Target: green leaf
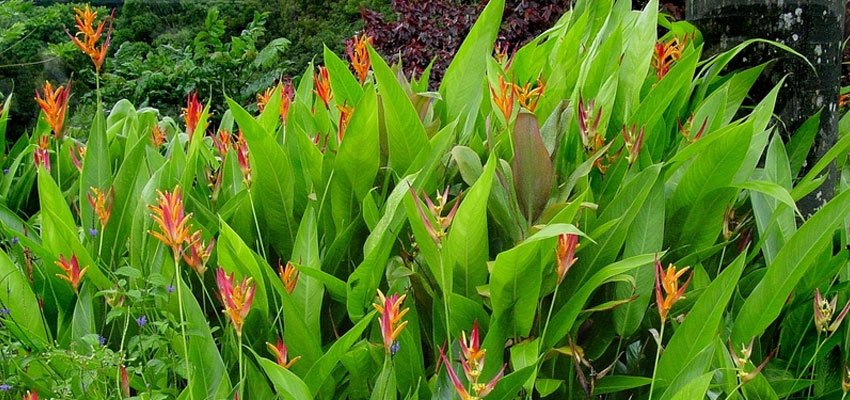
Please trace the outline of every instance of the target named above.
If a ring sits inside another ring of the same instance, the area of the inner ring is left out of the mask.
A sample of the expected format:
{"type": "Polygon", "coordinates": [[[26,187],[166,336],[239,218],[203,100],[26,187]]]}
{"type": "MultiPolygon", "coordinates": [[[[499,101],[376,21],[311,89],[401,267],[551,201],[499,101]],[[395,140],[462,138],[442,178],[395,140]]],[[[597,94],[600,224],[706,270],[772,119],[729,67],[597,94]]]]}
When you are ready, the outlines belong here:
{"type": "Polygon", "coordinates": [[[299,400],[312,398],[310,391],[306,384],[296,375],[287,369],[279,365],[272,361],[255,354],[257,360],[274,386],[277,394],[285,399],[299,400]]]}
{"type": "Polygon", "coordinates": [[[18,269],[6,253],[0,248],[0,307],[6,308],[9,312],[7,316],[3,317],[3,323],[14,337],[28,347],[34,350],[42,350],[50,341],[36,297],[26,279],[22,271],[18,269]]]}
{"type": "Polygon", "coordinates": [[[498,255],[492,267],[492,272],[490,278],[490,288],[491,302],[493,309],[493,318],[497,319],[506,326],[506,334],[512,337],[521,336],[527,336],[531,329],[536,312],[538,299],[542,282],[542,271],[539,266],[546,260],[550,260],[555,248],[554,238],[562,233],[584,234],[576,228],[568,224],[553,224],[546,227],[515,247],[498,255]],[[541,247],[545,250],[541,256],[541,247]],[[540,246],[544,243],[550,246],[540,246]]]}
{"type": "MultiPolygon", "coordinates": [[[[86,155],[83,161],[82,169],[79,181],[79,198],[84,200],[92,187],[105,191],[109,189],[112,178],[111,161],[109,151],[109,145],[106,134],[106,123],[102,108],[99,103],[92,125],[86,149],[86,155]]],[[[100,226],[88,201],[80,201],[81,222],[85,230],[92,228],[100,230],[100,226]]]]}
{"type": "Polygon", "coordinates": [[[249,247],[245,244],[235,231],[224,221],[220,219],[219,224],[219,235],[216,245],[219,266],[228,274],[234,273],[237,280],[249,277],[253,278],[256,284],[255,300],[251,310],[264,314],[262,320],[268,321],[269,311],[268,298],[266,286],[263,274],[260,265],[256,262],[253,254],[249,247]]]}
{"type": "Polygon", "coordinates": [[[383,59],[370,47],[370,60],[372,60],[374,75],[378,84],[386,129],[389,163],[390,167],[399,175],[405,175],[409,173],[409,168],[418,153],[428,145],[427,133],[413,105],[401,86],[393,72],[383,59]]]}
{"type": "Polygon", "coordinates": [[[606,376],[596,382],[593,393],[594,396],[625,391],[648,385],[652,382],[651,378],[639,376],[621,376],[615,375],[613,376],[606,376]]]}
{"type": "Polygon", "coordinates": [[[482,84],[486,73],[487,60],[491,57],[494,42],[499,31],[505,4],[504,0],[490,0],[464,40],[446,71],[440,87],[440,92],[446,104],[446,121],[452,121],[460,119],[465,114],[467,119],[473,122],[478,112],[478,108],[483,98],[482,84]]]}
{"type": "Polygon", "coordinates": [[[378,123],[377,97],[374,90],[368,90],[356,105],[344,138],[340,146],[334,165],[334,170],[343,180],[358,199],[363,199],[369,191],[373,187],[380,163],[380,151],[378,123]]]}
{"type": "Polygon", "coordinates": [[[683,400],[704,399],[713,375],[713,372],[704,374],[692,380],[675,392],[673,396],[669,397],[669,400],[683,400]]]}
{"type": "MultiPolygon", "coordinates": [[[[320,323],[322,303],[324,292],[322,285],[319,281],[308,275],[299,279],[292,294],[293,299],[298,307],[303,311],[304,319],[310,331],[308,333],[316,337],[321,337],[320,323]]],[[[317,270],[321,269],[316,217],[311,207],[303,216],[295,240],[295,244],[291,258],[300,266],[299,271],[308,269],[317,270]]]]}
{"type": "Polygon", "coordinates": [[[587,301],[596,289],[619,275],[624,274],[638,267],[654,262],[656,254],[646,254],[628,258],[609,265],[599,270],[589,278],[585,284],[581,286],[579,290],[569,295],[569,299],[551,319],[543,345],[544,350],[550,349],[559,341],[564,338],[573,327],[575,321],[587,301]]]}
{"type": "Polygon", "coordinates": [[[760,335],[780,313],[787,299],[799,281],[816,259],[818,254],[829,244],[834,230],[838,228],[843,217],[850,213],[850,190],[839,194],[813,216],[790,238],[788,242],[779,252],[762,279],[744,303],[736,320],[732,333],[732,338],[735,343],[746,343],[753,337],[760,335]]]}
{"type": "Polygon", "coordinates": [[[315,397],[321,387],[330,376],[333,370],[339,362],[341,358],[360,337],[372,321],[377,312],[373,311],[366,315],[346,333],[334,342],[321,358],[318,359],[305,376],[305,381],[310,389],[311,394],[315,397]]]}
{"type": "Polygon", "coordinates": [[[485,166],[484,171],[476,182],[469,190],[458,208],[446,241],[445,255],[447,267],[453,268],[454,286],[455,290],[466,297],[473,298],[477,295],[476,287],[486,283],[488,274],[486,264],[489,255],[487,217],[487,205],[497,160],[492,156],[485,166]]]}
{"type": "Polygon", "coordinates": [[[359,103],[364,92],[357,80],[351,72],[346,64],[333,52],[325,45],[323,54],[325,65],[328,70],[328,74],[332,90],[337,104],[344,105],[353,105],[359,103]]]}

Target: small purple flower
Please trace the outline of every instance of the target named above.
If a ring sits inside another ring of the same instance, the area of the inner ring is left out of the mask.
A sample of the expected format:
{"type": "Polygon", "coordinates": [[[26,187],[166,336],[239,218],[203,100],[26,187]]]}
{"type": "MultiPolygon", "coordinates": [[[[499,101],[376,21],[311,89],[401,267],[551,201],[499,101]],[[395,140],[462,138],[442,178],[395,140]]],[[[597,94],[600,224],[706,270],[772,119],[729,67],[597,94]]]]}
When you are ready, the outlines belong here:
{"type": "Polygon", "coordinates": [[[175,288],[174,285],[169,284],[169,285],[166,286],[166,290],[169,294],[174,292],[175,288]]]}
{"type": "Polygon", "coordinates": [[[146,325],[147,321],[147,319],[145,315],[142,315],[136,319],[136,321],[139,327],[143,327],[146,325]]]}
{"type": "Polygon", "coordinates": [[[104,336],[100,335],[98,335],[98,341],[101,346],[104,346],[106,343],[106,338],[104,336]]]}
{"type": "Polygon", "coordinates": [[[8,384],[4,383],[2,384],[0,384],[0,391],[4,391],[4,392],[8,391],[12,389],[12,386],[8,384]]]}
{"type": "Polygon", "coordinates": [[[12,237],[11,240],[11,244],[14,245],[18,244],[19,240],[19,238],[17,237],[12,237]]]}
{"type": "Polygon", "coordinates": [[[4,307],[0,308],[0,317],[4,316],[8,316],[10,314],[10,310],[7,308],[4,307]]]}
{"type": "Polygon", "coordinates": [[[390,348],[390,351],[391,355],[395,355],[400,349],[400,345],[398,341],[394,341],[390,348]]]}
{"type": "Polygon", "coordinates": [[[97,236],[98,232],[98,230],[94,228],[90,228],[89,230],[89,234],[92,236],[97,236]]]}
{"type": "Polygon", "coordinates": [[[9,168],[4,168],[3,170],[3,174],[6,175],[10,172],[9,168]]]}

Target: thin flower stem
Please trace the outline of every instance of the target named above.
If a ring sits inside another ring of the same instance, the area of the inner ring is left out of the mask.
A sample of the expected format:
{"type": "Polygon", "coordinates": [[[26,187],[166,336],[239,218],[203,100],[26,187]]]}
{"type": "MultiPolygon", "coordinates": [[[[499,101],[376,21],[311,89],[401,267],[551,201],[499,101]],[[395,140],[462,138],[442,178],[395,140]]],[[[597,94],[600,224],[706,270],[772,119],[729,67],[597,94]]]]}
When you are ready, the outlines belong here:
{"type": "Polygon", "coordinates": [[[238,387],[239,399],[243,398],[244,392],[244,381],[245,377],[244,376],[243,360],[242,337],[241,332],[237,332],[238,348],[239,348],[238,353],[239,382],[238,387]]]}
{"type": "Polygon", "coordinates": [[[248,194],[255,226],[258,237],[259,246],[260,248],[260,252],[265,260],[267,259],[266,252],[261,232],[255,207],[251,188],[248,186],[248,194]]]}
{"type": "Polygon", "coordinates": [[[654,391],[654,387],[656,379],[656,375],[658,363],[662,346],[663,339],[665,326],[667,324],[662,324],[657,345],[657,349],[655,357],[651,383],[649,396],[648,399],[652,400],[652,396],[654,391]]]}
{"type": "MultiPolygon", "coordinates": [[[[816,358],[822,346],[829,338],[829,336],[821,343],[821,334],[822,333],[818,332],[817,342],[815,352],[805,365],[804,367],[796,378],[795,383],[800,380],[807,370],[812,364],[816,358]]],[[[790,396],[791,392],[789,391],[783,399],[783,400],[787,400],[790,396]]]]}
{"type": "MultiPolygon", "coordinates": [[[[554,305],[556,301],[560,285],[556,285],[547,315],[543,330],[539,339],[541,341],[539,346],[542,346],[546,339],[546,335],[548,327],[552,314],[554,305]]],[[[541,363],[544,357],[545,353],[541,352],[538,356],[538,360],[537,360],[536,365],[535,378],[542,364],[541,363]]],[[[532,391],[529,391],[527,399],[531,399],[532,391]]]]}
{"type": "Polygon", "coordinates": [[[178,300],[180,319],[181,334],[182,338],[185,368],[186,370],[187,386],[189,389],[189,395],[190,399],[194,400],[194,397],[192,387],[192,375],[191,368],[188,356],[188,345],[185,327],[185,316],[183,303],[182,286],[182,281],[180,276],[179,261],[179,255],[177,251],[174,251],[175,284],[178,296],[178,300]]]}
{"type": "Polygon", "coordinates": [[[738,392],[742,387],[744,383],[743,381],[740,381],[738,385],[729,393],[727,395],[725,398],[725,400],[729,400],[731,399],[733,394],[737,394],[738,392]]]}

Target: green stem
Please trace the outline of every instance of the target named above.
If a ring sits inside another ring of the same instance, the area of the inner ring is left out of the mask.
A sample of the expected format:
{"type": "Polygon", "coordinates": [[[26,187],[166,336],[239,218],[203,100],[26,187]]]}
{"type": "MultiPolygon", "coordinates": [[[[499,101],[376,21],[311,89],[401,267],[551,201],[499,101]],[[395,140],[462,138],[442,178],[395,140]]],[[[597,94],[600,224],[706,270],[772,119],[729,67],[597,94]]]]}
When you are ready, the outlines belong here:
{"type": "Polygon", "coordinates": [[[737,394],[738,390],[740,390],[742,387],[744,383],[742,380],[730,393],[728,393],[726,398],[725,399],[725,400],[729,400],[731,399],[733,394],[737,394]]]}
{"type": "Polygon", "coordinates": [[[239,347],[238,352],[238,360],[239,376],[238,391],[240,399],[244,397],[244,373],[243,360],[242,337],[241,332],[237,332],[238,346],[239,347]]]}
{"type": "MultiPolygon", "coordinates": [[[[558,284],[555,288],[546,319],[540,338],[539,337],[541,349],[542,350],[543,343],[545,343],[547,330],[549,325],[553,310],[554,305],[556,301],[560,285],[558,284]]],[[[545,354],[546,353],[542,352],[538,355],[538,359],[536,363],[535,378],[539,371],[545,354]]],[[[531,399],[533,391],[529,391],[527,398],[531,399]]]]}
{"type": "Polygon", "coordinates": [[[252,214],[255,226],[257,232],[259,245],[261,254],[262,254],[263,258],[267,260],[266,250],[264,245],[256,211],[254,203],[253,198],[251,187],[248,187],[249,202],[251,206],[252,214]]]}
{"type": "MultiPolygon", "coordinates": [[[[800,380],[807,370],[812,364],[816,358],[822,346],[829,338],[828,336],[822,344],[821,339],[821,332],[818,332],[817,342],[815,352],[805,365],[804,367],[796,378],[795,383],[800,380]]],[[[792,392],[788,391],[790,392],[782,399],[787,400],[792,392]]]]}
{"type": "Polygon", "coordinates": [[[180,276],[179,261],[179,255],[177,251],[174,251],[175,282],[177,291],[180,319],[181,335],[182,337],[184,358],[187,382],[187,387],[189,390],[190,399],[194,400],[194,397],[192,387],[192,375],[191,368],[188,356],[188,346],[185,325],[185,316],[183,303],[182,284],[182,280],[180,276]]]}
{"type": "Polygon", "coordinates": [[[649,396],[648,400],[652,400],[652,396],[654,391],[654,387],[656,379],[656,375],[658,363],[662,346],[663,339],[665,326],[666,324],[662,323],[662,324],[657,345],[657,349],[655,357],[654,365],[649,396]]]}

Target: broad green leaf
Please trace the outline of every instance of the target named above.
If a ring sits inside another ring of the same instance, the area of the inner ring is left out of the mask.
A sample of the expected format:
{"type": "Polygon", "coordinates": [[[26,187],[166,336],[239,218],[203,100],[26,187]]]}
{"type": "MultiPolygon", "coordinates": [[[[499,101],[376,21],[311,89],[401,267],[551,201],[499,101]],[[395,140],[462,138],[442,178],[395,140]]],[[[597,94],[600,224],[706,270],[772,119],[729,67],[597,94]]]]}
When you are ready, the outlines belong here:
{"type": "Polygon", "coordinates": [[[401,86],[393,72],[383,59],[370,47],[370,58],[380,94],[387,137],[389,164],[396,174],[402,176],[415,171],[409,171],[409,168],[420,151],[427,146],[428,141],[425,129],[413,105],[401,86]]]}
{"type": "Polygon", "coordinates": [[[712,379],[713,373],[706,373],[692,380],[684,386],[678,389],[673,396],[669,397],[670,400],[687,400],[700,399],[704,398],[712,379]]]}
{"type": "Polygon", "coordinates": [[[747,342],[753,337],[760,335],[779,315],[789,295],[814,261],[818,254],[825,249],[843,217],[850,212],[850,190],[839,194],[814,215],[794,234],[780,251],[762,279],[744,303],[735,322],[732,333],[732,340],[737,343],[747,342]]]}
{"type": "Polygon", "coordinates": [[[292,372],[272,361],[255,354],[257,360],[274,386],[277,393],[281,398],[294,400],[307,399],[311,398],[310,390],[302,380],[292,372]]]}
{"type": "Polygon", "coordinates": [[[235,273],[235,279],[240,280],[249,277],[253,278],[256,285],[255,299],[251,310],[263,313],[263,320],[268,320],[270,310],[268,300],[267,289],[262,271],[260,265],[254,261],[254,257],[251,250],[242,240],[234,230],[224,221],[220,219],[219,226],[219,235],[216,245],[219,266],[228,274],[235,273]]]}
{"type": "Polygon", "coordinates": [[[477,295],[476,288],[486,283],[488,274],[486,264],[489,255],[487,217],[487,205],[497,160],[491,157],[479,178],[463,198],[454,218],[446,243],[445,251],[447,267],[453,268],[454,286],[455,290],[469,298],[473,298],[477,295]]]}
{"type": "MultiPolygon", "coordinates": [[[[295,239],[295,243],[291,259],[300,266],[300,272],[306,269],[321,270],[321,263],[319,249],[319,242],[315,212],[310,208],[303,216],[295,239]]],[[[310,330],[308,333],[317,337],[321,336],[320,324],[322,303],[324,292],[321,282],[308,275],[299,278],[292,294],[292,298],[296,304],[304,313],[304,320],[310,330]]]]}
{"type": "Polygon", "coordinates": [[[600,395],[625,391],[636,388],[650,385],[651,381],[651,378],[640,376],[613,375],[601,378],[596,384],[594,388],[593,395],[600,395]]]}
{"type": "Polygon", "coordinates": [[[6,253],[0,248],[0,306],[8,310],[8,315],[3,318],[3,323],[14,337],[24,345],[34,350],[42,350],[50,341],[43,317],[36,298],[22,271],[18,269],[6,253]]]}
{"type": "MultiPolygon", "coordinates": [[[[86,147],[86,155],[83,161],[82,170],[79,181],[79,199],[85,199],[91,188],[96,188],[106,192],[110,186],[112,178],[112,172],[108,141],[106,131],[106,122],[101,104],[98,106],[88,139],[88,143],[86,147]]],[[[80,201],[81,222],[85,230],[92,228],[100,230],[100,225],[97,221],[92,208],[88,201],[80,201]]]]}
{"type": "Polygon", "coordinates": [[[320,388],[331,375],[331,374],[343,355],[360,337],[366,328],[371,324],[376,312],[373,311],[365,316],[346,333],[334,342],[321,358],[316,361],[305,376],[305,381],[314,397],[318,392],[320,388]]]}
{"type": "Polygon", "coordinates": [[[380,146],[379,142],[377,98],[375,91],[370,86],[356,105],[343,141],[340,146],[334,165],[334,170],[347,184],[353,192],[357,199],[362,199],[372,187],[380,164],[380,146]]]}
{"type": "Polygon", "coordinates": [[[491,0],[484,9],[466,37],[446,70],[443,80],[440,86],[440,90],[446,106],[445,121],[464,120],[471,121],[475,119],[478,113],[478,108],[484,96],[482,84],[485,77],[487,60],[492,55],[493,46],[500,28],[505,3],[504,0],[491,0]]]}
{"type": "Polygon", "coordinates": [[[325,45],[323,54],[325,65],[328,70],[328,74],[332,90],[337,104],[350,106],[359,103],[364,91],[345,63],[333,52],[325,45]]]}
{"type": "Polygon", "coordinates": [[[551,319],[542,347],[544,351],[550,349],[567,335],[569,331],[573,328],[573,324],[589,298],[596,289],[619,275],[627,273],[634,269],[653,262],[656,256],[661,257],[661,255],[651,254],[646,254],[628,258],[609,265],[597,271],[574,293],[570,293],[567,301],[551,319]]]}

